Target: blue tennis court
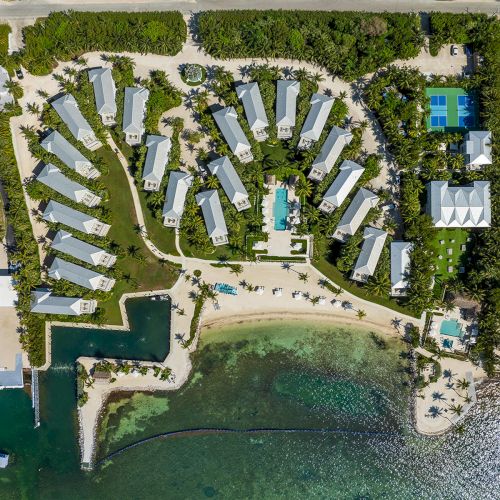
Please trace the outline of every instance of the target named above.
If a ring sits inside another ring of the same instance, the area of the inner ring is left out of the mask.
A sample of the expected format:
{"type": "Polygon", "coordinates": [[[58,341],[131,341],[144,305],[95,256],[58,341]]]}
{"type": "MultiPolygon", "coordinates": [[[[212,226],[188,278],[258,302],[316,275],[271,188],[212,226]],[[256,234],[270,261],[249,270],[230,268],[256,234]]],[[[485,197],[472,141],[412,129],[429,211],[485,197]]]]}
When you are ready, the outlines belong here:
{"type": "Polygon", "coordinates": [[[427,126],[429,130],[442,131],[447,130],[449,131],[476,127],[477,115],[477,105],[473,95],[461,88],[447,87],[427,87],[426,94],[430,102],[430,112],[427,119],[427,126]]]}
{"type": "Polygon", "coordinates": [[[432,127],[447,127],[447,97],[444,95],[433,95],[430,97],[431,103],[431,111],[430,122],[432,127]]]}
{"type": "Polygon", "coordinates": [[[474,106],[472,98],[465,95],[461,95],[457,97],[457,102],[458,124],[461,127],[465,127],[467,128],[473,126],[474,122],[474,106]]]}

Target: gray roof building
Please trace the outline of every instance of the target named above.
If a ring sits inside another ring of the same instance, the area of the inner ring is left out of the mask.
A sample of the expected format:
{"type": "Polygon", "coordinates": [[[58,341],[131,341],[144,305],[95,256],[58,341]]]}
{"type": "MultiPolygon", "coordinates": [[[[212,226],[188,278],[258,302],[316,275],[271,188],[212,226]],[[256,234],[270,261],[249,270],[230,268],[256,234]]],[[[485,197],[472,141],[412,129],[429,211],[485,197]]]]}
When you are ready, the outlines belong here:
{"type": "Polygon", "coordinates": [[[68,167],[84,177],[93,179],[99,176],[100,172],[92,166],[92,163],[88,160],[69,142],[57,131],[53,131],[46,138],[42,140],[41,145],[46,151],[53,154],[68,167]]]}
{"type": "Polygon", "coordinates": [[[148,135],[146,139],[146,145],[148,149],[143,170],[142,180],[144,181],[144,189],[150,191],[159,191],[161,183],[166,167],[169,157],[169,153],[171,149],[171,141],[168,137],[153,135],[148,135]]]}
{"type": "Polygon", "coordinates": [[[376,267],[383,249],[387,236],[387,232],[371,227],[366,227],[363,235],[364,241],[362,247],[351,276],[351,279],[362,282],[366,282],[370,276],[374,274],[376,267]]]}
{"type": "Polygon", "coordinates": [[[319,182],[323,180],[325,176],[329,173],[340,155],[344,147],[352,141],[352,134],[348,131],[337,126],[333,126],[318,155],[312,165],[310,173],[308,177],[312,180],[319,182]]]}
{"type": "Polygon", "coordinates": [[[48,276],[56,280],[64,279],[78,285],[91,290],[95,290],[110,291],[113,287],[115,283],[115,280],[96,272],[56,257],[53,262],[48,272],[48,276]]]}
{"type": "Polygon", "coordinates": [[[31,300],[31,313],[48,314],[61,315],[78,316],[84,314],[91,314],[95,312],[97,304],[97,301],[93,300],[86,300],[81,298],[77,298],[60,296],[53,296],[51,290],[47,289],[37,289],[32,293],[31,300]]]}
{"type": "Polygon", "coordinates": [[[330,97],[316,93],[311,96],[311,107],[302,128],[300,135],[300,140],[298,146],[299,148],[308,149],[313,143],[318,141],[328,118],[330,111],[333,105],[334,99],[330,97]]]}
{"type": "Polygon", "coordinates": [[[111,68],[100,68],[90,69],[88,72],[89,80],[93,85],[97,113],[100,115],[102,120],[105,125],[114,124],[117,111],[116,100],[116,87],[113,78],[111,68]]]}
{"type": "MultiPolygon", "coordinates": [[[[9,462],[9,455],[5,453],[0,453],[0,469],[6,468],[8,466],[9,462]]],[[[0,387],[1,389],[1,384],[0,387]]]]}
{"type": "Polygon", "coordinates": [[[250,143],[244,133],[238,121],[236,110],[232,107],[227,107],[213,113],[214,118],[231,151],[244,163],[249,162],[253,160],[250,143]]]}
{"type": "Polygon", "coordinates": [[[343,242],[347,241],[348,237],[353,235],[358,229],[363,222],[370,209],[375,207],[377,205],[379,198],[373,193],[361,187],[352,200],[350,204],[344,213],[332,237],[343,242]]]}
{"type": "Polygon", "coordinates": [[[98,236],[105,236],[111,227],[92,216],[66,206],[58,202],[51,200],[48,204],[42,216],[45,221],[53,223],[60,223],[87,234],[92,234],[98,236]]]}
{"type": "Polygon", "coordinates": [[[14,99],[9,90],[5,86],[6,83],[10,81],[9,75],[6,69],[0,66],[0,110],[3,110],[6,104],[14,102],[14,99]]]}
{"type": "Polygon", "coordinates": [[[196,200],[199,206],[201,206],[206,226],[207,232],[212,241],[215,246],[226,244],[228,243],[228,233],[220,201],[217,190],[210,190],[196,194],[196,200]]]}
{"type": "Polygon", "coordinates": [[[172,171],[169,176],[169,180],[166,192],[166,196],[162,215],[165,226],[178,228],[184,211],[185,201],[187,193],[193,181],[193,177],[189,174],[179,171],[172,171]]]}
{"type": "MultiPolygon", "coordinates": [[[[24,387],[23,370],[22,353],[15,354],[15,366],[14,370],[0,370],[0,389],[15,389],[24,387]]],[[[8,462],[8,456],[7,458],[7,464],[8,462]]]]}
{"type": "Polygon", "coordinates": [[[242,182],[229,158],[225,156],[215,160],[208,164],[208,168],[212,175],[216,175],[220,182],[226,194],[233,205],[240,211],[250,208],[250,204],[248,194],[242,182]]]}
{"type": "Polygon", "coordinates": [[[55,236],[51,244],[51,248],[66,254],[92,265],[110,267],[116,262],[116,256],[108,253],[105,250],[73,237],[71,233],[60,229],[55,236]]]}
{"type": "Polygon", "coordinates": [[[269,125],[258,84],[257,82],[252,82],[240,85],[235,88],[239,99],[241,99],[244,107],[247,120],[256,140],[260,141],[265,140],[268,136],[265,128],[269,125]]]}
{"type": "Polygon", "coordinates": [[[473,169],[478,168],[484,165],[488,165],[492,163],[491,138],[491,131],[469,131],[464,137],[464,141],[461,147],[461,152],[464,156],[465,165],[473,169]]]}
{"type": "Polygon", "coordinates": [[[125,90],[123,120],[123,131],[126,135],[126,142],[130,145],[136,145],[141,143],[144,132],[144,119],[146,111],[146,104],[149,97],[149,92],[146,88],[130,87],[126,87],[125,90]]]}
{"type": "Polygon", "coordinates": [[[406,296],[408,286],[407,277],[410,267],[410,254],[413,247],[411,242],[395,241],[397,242],[391,242],[390,252],[391,266],[391,296],[406,296]]]}
{"type": "Polygon", "coordinates": [[[466,186],[456,186],[450,187],[447,181],[431,181],[427,186],[427,211],[431,216],[435,227],[452,227],[479,228],[490,227],[491,223],[491,214],[490,183],[487,181],[476,181],[466,186]]]}
{"type": "Polygon", "coordinates": [[[289,139],[292,135],[292,130],[295,125],[296,115],[296,103],[300,88],[300,82],[293,80],[278,80],[277,83],[276,108],[276,124],[278,132],[277,137],[281,139],[289,139]]]}
{"type": "Polygon", "coordinates": [[[40,172],[36,179],[40,182],[59,193],[75,202],[84,204],[89,207],[97,206],[101,202],[101,198],[82,185],[70,179],[61,173],[60,169],[49,162],[40,172]]]}

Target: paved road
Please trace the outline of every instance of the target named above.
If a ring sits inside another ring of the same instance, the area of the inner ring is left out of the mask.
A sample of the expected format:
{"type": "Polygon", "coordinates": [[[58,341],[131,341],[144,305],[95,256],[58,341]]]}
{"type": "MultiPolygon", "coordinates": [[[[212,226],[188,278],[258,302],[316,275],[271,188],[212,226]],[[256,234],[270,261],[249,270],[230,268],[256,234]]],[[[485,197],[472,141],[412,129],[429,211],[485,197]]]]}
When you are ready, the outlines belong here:
{"type": "Polygon", "coordinates": [[[254,0],[250,3],[246,0],[158,0],[154,1],[140,0],[67,0],[63,1],[53,0],[15,0],[11,2],[0,0],[0,19],[27,19],[46,15],[52,11],[72,9],[78,10],[99,11],[109,10],[126,11],[178,10],[186,12],[215,9],[267,9],[271,8],[280,9],[337,10],[351,10],[415,12],[437,10],[451,12],[481,12],[493,14],[499,12],[500,4],[494,0],[397,0],[264,0],[254,0]]]}

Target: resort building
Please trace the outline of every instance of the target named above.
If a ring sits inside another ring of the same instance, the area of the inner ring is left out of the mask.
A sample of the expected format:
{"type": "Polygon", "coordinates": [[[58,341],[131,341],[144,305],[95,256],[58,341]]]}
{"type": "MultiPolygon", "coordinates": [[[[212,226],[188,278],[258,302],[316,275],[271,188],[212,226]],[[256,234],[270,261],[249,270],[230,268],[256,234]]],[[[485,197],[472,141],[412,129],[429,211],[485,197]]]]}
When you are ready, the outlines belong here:
{"type": "Polygon", "coordinates": [[[114,125],[116,121],[117,106],[116,105],[116,87],[112,76],[112,72],[110,68],[101,68],[90,69],[88,72],[89,80],[93,85],[97,113],[99,114],[104,125],[114,125]]]}
{"type": "Polygon", "coordinates": [[[116,261],[116,256],[108,253],[104,250],[100,248],[75,238],[71,233],[60,229],[55,236],[50,246],[53,249],[71,256],[82,261],[95,266],[99,266],[110,267],[114,265],[116,261]]]}
{"type": "Polygon", "coordinates": [[[292,136],[294,126],[295,128],[296,112],[296,103],[300,88],[300,82],[293,80],[278,80],[277,83],[276,108],[276,116],[277,138],[280,139],[290,139],[292,136]]]}
{"type": "Polygon", "coordinates": [[[232,204],[240,211],[250,208],[249,196],[238,175],[233,165],[228,157],[224,156],[208,164],[208,168],[212,175],[216,175],[220,182],[222,187],[232,204]]]}
{"type": "Polygon", "coordinates": [[[310,103],[311,107],[300,133],[300,140],[298,144],[298,149],[309,149],[314,143],[318,141],[320,137],[333,105],[334,99],[330,97],[316,93],[312,95],[310,103]]]}
{"type": "Polygon", "coordinates": [[[131,146],[140,145],[145,131],[144,126],[144,119],[146,111],[146,106],[149,96],[149,92],[146,88],[130,87],[126,87],[124,90],[124,105],[122,129],[125,134],[125,141],[131,146]]]}
{"type": "Polygon", "coordinates": [[[82,185],[66,177],[57,167],[50,163],[43,168],[36,178],[40,182],[64,196],[77,203],[81,203],[89,207],[93,207],[97,205],[101,202],[101,198],[82,185]]]}
{"type": "Polygon", "coordinates": [[[107,292],[111,290],[115,283],[115,279],[107,277],[101,274],[83,267],[64,260],[60,258],[56,257],[48,271],[48,276],[53,279],[58,280],[64,279],[77,285],[94,291],[98,290],[107,292]]]}
{"type": "Polygon", "coordinates": [[[87,300],[80,298],[76,298],[60,296],[53,296],[51,291],[48,289],[36,289],[31,296],[31,313],[79,316],[83,314],[91,314],[95,312],[97,305],[97,300],[87,300]]]}
{"type": "Polygon", "coordinates": [[[363,235],[364,241],[362,247],[351,276],[351,279],[361,282],[366,282],[374,273],[387,237],[387,232],[371,227],[366,227],[363,235]]]}
{"type": "Polygon", "coordinates": [[[63,122],[64,122],[75,139],[83,143],[86,148],[93,150],[100,148],[102,145],[98,140],[90,125],[82,114],[74,97],[70,94],[67,94],[51,102],[53,107],[63,122]]]}
{"type": "Polygon", "coordinates": [[[92,163],[88,160],[69,142],[57,131],[52,131],[46,138],[42,140],[41,145],[46,151],[53,154],[70,169],[89,179],[94,179],[100,176],[100,172],[95,168],[93,167],[92,163]]]}
{"type": "MultiPolygon", "coordinates": [[[[2,367],[0,370],[0,390],[5,389],[20,389],[24,388],[23,370],[22,353],[15,354],[15,366],[13,370],[6,369],[2,367]]],[[[3,459],[4,468],[8,463],[8,455],[7,458],[7,463],[5,463],[5,455],[3,459]]]]}
{"type": "Polygon", "coordinates": [[[193,178],[191,175],[181,171],[174,171],[170,172],[165,201],[162,214],[164,226],[170,227],[179,228],[181,219],[184,211],[185,201],[187,193],[192,184],[193,178]]]}
{"type": "Polygon", "coordinates": [[[376,207],[379,199],[375,194],[361,187],[352,200],[350,204],[344,213],[332,237],[344,243],[350,236],[354,235],[366,217],[370,209],[376,207]]]}
{"type": "Polygon", "coordinates": [[[2,111],[6,104],[14,103],[14,99],[10,92],[6,87],[6,83],[10,81],[9,75],[6,69],[0,66],[0,111],[2,111]]]}
{"type": "Polygon", "coordinates": [[[236,110],[232,107],[227,107],[213,113],[214,118],[229,147],[242,163],[247,163],[253,161],[253,155],[251,150],[251,146],[238,121],[236,110]]]}
{"type": "Polygon", "coordinates": [[[169,157],[169,153],[171,149],[171,141],[168,137],[153,135],[148,135],[146,139],[146,145],[148,149],[143,169],[142,179],[144,182],[144,190],[149,191],[159,191],[169,157]]]}
{"type": "Polygon", "coordinates": [[[209,190],[196,194],[196,200],[199,206],[201,206],[208,235],[211,239],[214,246],[223,245],[228,243],[228,233],[220,201],[217,190],[209,190]]]}
{"type": "Polygon", "coordinates": [[[236,92],[239,99],[241,99],[244,107],[247,120],[254,137],[258,141],[264,141],[269,137],[266,129],[269,125],[259,88],[258,83],[254,82],[236,86],[236,92]]]}
{"type": "Polygon", "coordinates": [[[312,165],[308,178],[316,182],[321,182],[330,171],[339,157],[344,147],[352,141],[352,134],[346,130],[336,126],[333,126],[318,155],[312,165]]]}
{"type": "Polygon", "coordinates": [[[52,223],[59,223],[67,226],[87,234],[91,234],[97,236],[105,236],[108,232],[110,228],[110,225],[104,223],[92,216],[66,206],[51,199],[48,204],[43,214],[43,220],[52,223]]]}
{"type": "Polygon", "coordinates": [[[435,227],[444,228],[479,228],[490,227],[491,223],[490,183],[487,181],[476,181],[466,186],[456,186],[450,187],[447,181],[431,181],[427,186],[427,211],[431,216],[435,227]]]}
{"type": "Polygon", "coordinates": [[[461,146],[460,151],[464,158],[465,165],[472,170],[476,170],[481,168],[485,165],[489,165],[492,163],[491,140],[491,132],[487,131],[469,131],[464,137],[464,141],[461,146]]]}
{"type": "Polygon", "coordinates": [[[391,296],[398,297],[406,297],[408,285],[407,278],[410,266],[410,255],[412,248],[412,243],[400,241],[391,242],[390,251],[391,275],[391,296]]]}
{"type": "Polygon", "coordinates": [[[339,168],[339,172],[335,179],[328,189],[323,197],[322,201],[318,208],[323,212],[327,214],[331,213],[343,203],[361,176],[364,171],[364,168],[355,162],[348,160],[344,160],[339,168]]]}
{"type": "MultiPolygon", "coordinates": [[[[9,463],[9,455],[4,453],[0,453],[0,469],[3,469],[7,467],[9,463]]],[[[1,389],[1,385],[0,387],[1,389]]]]}

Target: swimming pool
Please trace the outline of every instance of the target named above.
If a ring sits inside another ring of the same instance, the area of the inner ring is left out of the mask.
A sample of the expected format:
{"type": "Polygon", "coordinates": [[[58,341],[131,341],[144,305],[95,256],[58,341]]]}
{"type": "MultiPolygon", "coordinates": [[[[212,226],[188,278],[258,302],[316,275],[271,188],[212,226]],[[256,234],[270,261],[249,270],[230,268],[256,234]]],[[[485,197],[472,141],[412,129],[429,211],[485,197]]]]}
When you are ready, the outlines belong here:
{"type": "Polygon", "coordinates": [[[455,337],[462,337],[462,331],[460,325],[457,320],[443,320],[440,327],[440,333],[444,335],[455,337]]]}
{"type": "Polygon", "coordinates": [[[273,211],[275,221],[274,224],[274,229],[280,231],[286,230],[287,226],[288,208],[288,190],[283,188],[278,188],[275,193],[275,201],[273,211]]]}

